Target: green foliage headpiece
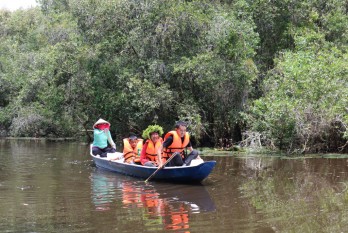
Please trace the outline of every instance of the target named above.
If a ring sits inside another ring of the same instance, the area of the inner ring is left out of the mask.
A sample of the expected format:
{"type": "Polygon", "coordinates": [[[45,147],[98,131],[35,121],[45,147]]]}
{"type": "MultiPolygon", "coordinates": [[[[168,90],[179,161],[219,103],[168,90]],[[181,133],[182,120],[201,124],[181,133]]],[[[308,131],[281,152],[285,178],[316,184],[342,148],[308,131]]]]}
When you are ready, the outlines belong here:
{"type": "Polygon", "coordinates": [[[145,139],[150,139],[150,134],[154,132],[157,132],[160,136],[163,135],[163,131],[164,132],[162,127],[158,125],[150,125],[143,131],[142,136],[145,139]]]}

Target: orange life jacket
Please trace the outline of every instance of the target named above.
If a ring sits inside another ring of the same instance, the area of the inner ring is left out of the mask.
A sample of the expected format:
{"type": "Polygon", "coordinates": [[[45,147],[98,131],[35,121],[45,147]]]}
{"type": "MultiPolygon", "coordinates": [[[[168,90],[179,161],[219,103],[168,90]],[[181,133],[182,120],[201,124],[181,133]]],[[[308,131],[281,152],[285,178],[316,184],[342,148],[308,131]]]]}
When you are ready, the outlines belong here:
{"type": "Polygon", "coordinates": [[[180,153],[183,159],[184,155],[184,150],[189,143],[190,142],[190,138],[188,133],[186,131],[183,141],[176,131],[170,131],[165,135],[164,140],[165,141],[168,137],[172,136],[173,137],[173,141],[171,145],[164,149],[162,157],[166,159],[170,157],[174,152],[180,152],[180,153]]]}
{"type": "Polygon", "coordinates": [[[137,139],[137,144],[135,148],[133,149],[131,146],[128,138],[124,138],[126,139],[123,139],[123,143],[124,147],[123,150],[123,154],[125,162],[129,162],[137,158],[135,157],[139,157],[141,149],[142,149],[143,143],[143,139],[137,139]]]}
{"type": "Polygon", "coordinates": [[[153,140],[148,139],[147,142],[148,144],[146,150],[146,157],[151,161],[157,161],[157,152],[161,145],[162,145],[163,139],[160,137],[158,141],[157,141],[155,145],[154,144],[152,141],[153,140]]]}

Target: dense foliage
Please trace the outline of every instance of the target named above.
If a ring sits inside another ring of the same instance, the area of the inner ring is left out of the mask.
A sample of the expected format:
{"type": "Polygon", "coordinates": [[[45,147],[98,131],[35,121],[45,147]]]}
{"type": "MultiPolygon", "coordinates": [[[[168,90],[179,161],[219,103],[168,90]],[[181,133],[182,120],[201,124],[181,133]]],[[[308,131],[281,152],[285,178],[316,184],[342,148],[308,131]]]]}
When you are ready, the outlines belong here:
{"type": "Polygon", "coordinates": [[[347,56],[348,28],[347,5],[339,1],[300,1],[290,0],[278,2],[241,0],[233,1],[99,0],[39,0],[42,7],[12,12],[0,11],[0,135],[25,136],[73,136],[85,129],[89,129],[100,116],[109,121],[118,141],[130,132],[140,134],[150,124],[162,125],[165,131],[172,129],[175,121],[180,119],[188,122],[191,133],[198,144],[228,147],[240,141],[247,145],[247,140],[258,135],[261,144],[274,146],[290,151],[333,151],[344,150],[347,133],[347,56]]]}
{"type": "Polygon", "coordinates": [[[254,101],[250,110],[251,114],[247,118],[251,130],[262,133],[257,135],[262,143],[292,152],[332,152],[343,151],[347,152],[348,125],[348,62],[347,58],[348,26],[347,4],[341,2],[331,1],[327,2],[315,1],[311,3],[302,3],[293,9],[293,15],[288,27],[286,37],[291,37],[293,42],[292,46],[278,52],[274,60],[274,67],[268,71],[262,84],[263,96],[254,101]],[[300,13],[307,17],[299,17],[300,13]]]}

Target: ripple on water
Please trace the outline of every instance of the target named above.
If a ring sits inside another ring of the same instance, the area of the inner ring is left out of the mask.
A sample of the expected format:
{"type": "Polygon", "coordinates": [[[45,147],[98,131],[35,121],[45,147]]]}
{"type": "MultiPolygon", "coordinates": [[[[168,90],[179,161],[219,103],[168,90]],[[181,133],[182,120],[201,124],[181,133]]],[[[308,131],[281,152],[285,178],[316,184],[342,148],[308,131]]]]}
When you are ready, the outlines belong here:
{"type": "Polygon", "coordinates": [[[212,173],[201,185],[186,185],[151,182],[147,185],[141,180],[97,169],[88,156],[88,147],[75,143],[20,143],[1,143],[0,170],[0,232],[187,232],[256,232],[260,233],[277,232],[302,232],[345,232],[347,203],[346,201],[348,176],[346,159],[299,159],[285,160],[277,158],[258,157],[238,158],[233,156],[223,157],[213,157],[218,162],[212,173]]]}

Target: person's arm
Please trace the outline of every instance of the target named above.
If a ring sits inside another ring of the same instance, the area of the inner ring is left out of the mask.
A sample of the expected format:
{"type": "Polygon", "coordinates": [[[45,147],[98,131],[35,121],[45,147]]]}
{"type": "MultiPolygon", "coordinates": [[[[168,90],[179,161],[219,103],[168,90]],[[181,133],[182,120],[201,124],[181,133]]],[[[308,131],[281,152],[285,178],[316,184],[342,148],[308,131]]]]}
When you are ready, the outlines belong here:
{"type": "MultiPolygon", "coordinates": [[[[190,153],[194,150],[192,146],[191,141],[190,141],[187,146],[186,148],[190,151],[190,153]]],[[[199,155],[196,157],[199,159],[201,159],[199,155]]],[[[185,157],[187,156],[189,155],[185,155],[185,157]]],[[[197,152],[198,154],[198,151],[197,152]]]]}
{"type": "Polygon", "coordinates": [[[104,131],[107,135],[108,141],[111,147],[114,147],[112,148],[116,149],[116,145],[112,139],[110,131],[107,129],[104,130],[104,131]]]}
{"type": "Polygon", "coordinates": [[[163,144],[162,143],[157,152],[158,166],[161,167],[163,166],[162,157],[163,148],[163,144]]]}
{"type": "Polygon", "coordinates": [[[144,145],[143,145],[140,157],[141,164],[144,165],[145,163],[149,161],[146,156],[146,151],[148,143],[146,141],[144,145]]]}
{"type": "Polygon", "coordinates": [[[163,142],[162,146],[163,144],[163,148],[166,148],[170,146],[173,142],[173,136],[170,136],[163,142]]]}
{"type": "Polygon", "coordinates": [[[163,149],[166,148],[171,145],[173,141],[173,137],[171,136],[169,136],[162,144],[159,149],[157,153],[159,167],[162,167],[163,166],[162,157],[163,149]]]}
{"type": "Polygon", "coordinates": [[[188,144],[186,147],[191,153],[193,150],[193,148],[190,140],[188,144]]]}

